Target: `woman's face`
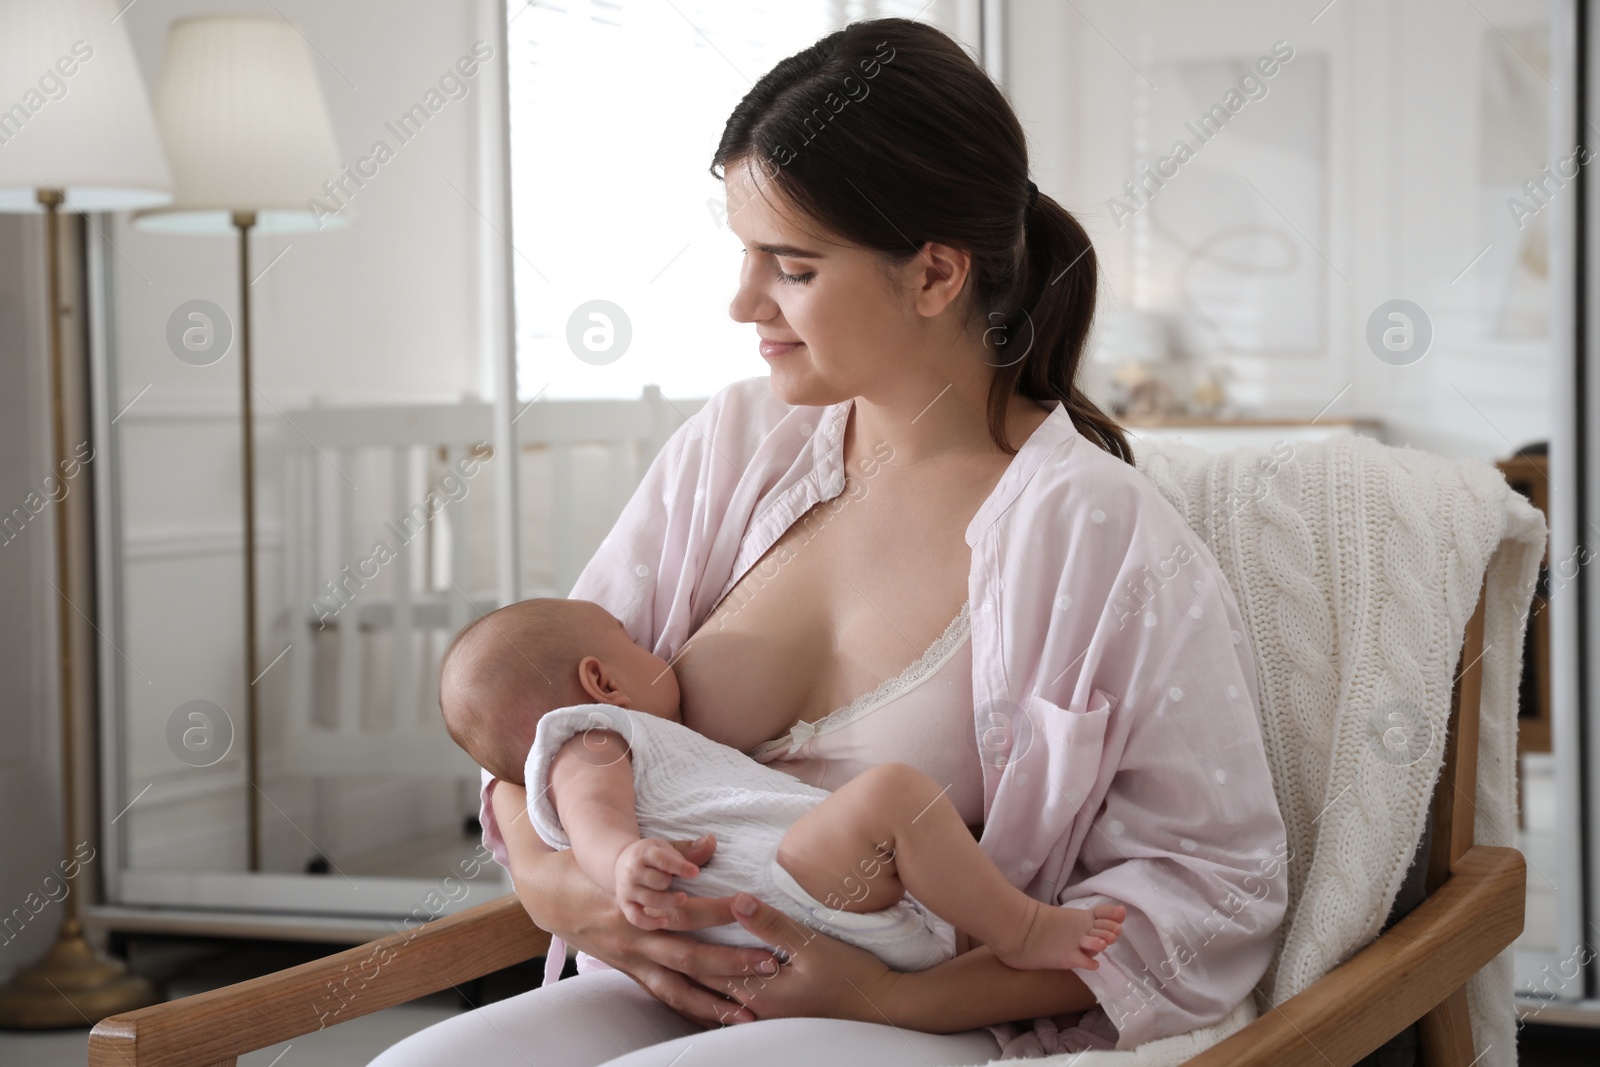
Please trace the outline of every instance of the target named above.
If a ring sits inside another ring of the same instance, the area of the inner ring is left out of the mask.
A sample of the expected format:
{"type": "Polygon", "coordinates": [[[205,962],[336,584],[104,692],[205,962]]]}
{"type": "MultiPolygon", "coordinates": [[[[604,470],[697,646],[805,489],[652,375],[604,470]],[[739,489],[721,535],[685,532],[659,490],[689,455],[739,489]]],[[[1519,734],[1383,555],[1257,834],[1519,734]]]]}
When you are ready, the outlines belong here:
{"type": "Polygon", "coordinates": [[[738,287],[728,310],[733,320],[755,324],[763,358],[769,363],[772,394],[789,404],[822,406],[854,397],[897,392],[921,385],[919,368],[938,376],[928,361],[918,359],[936,330],[950,330],[951,315],[940,315],[958,290],[965,270],[950,278],[951,265],[941,260],[939,247],[902,265],[889,264],[877,252],[842,243],[794,209],[775,186],[751,166],[740,162],[725,170],[730,226],[746,247],[738,287]]]}

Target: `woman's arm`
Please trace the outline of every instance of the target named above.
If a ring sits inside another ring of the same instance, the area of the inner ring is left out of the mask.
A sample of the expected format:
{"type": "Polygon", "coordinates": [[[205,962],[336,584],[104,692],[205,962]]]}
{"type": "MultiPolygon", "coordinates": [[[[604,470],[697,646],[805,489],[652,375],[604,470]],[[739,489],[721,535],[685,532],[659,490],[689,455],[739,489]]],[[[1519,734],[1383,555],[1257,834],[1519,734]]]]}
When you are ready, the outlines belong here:
{"type": "Polygon", "coordinates": [[[988,946],[981,946],[927,970],[907,973],[889,972],[893,977],[882,1011],[897,1026],[937,1033],[950,1033],[1003,1022],[1087,1011],[1098,1002],[1075,970],[1017,970],[999,961],[988,946]]]}
{"type": "MultiPolygon", "coordinates": [[[[624,972],[682,1016],[712,1028],[726,1021],[750,1021],[756,1016],[711,989],[743,976],[758,977],[763,963],[776,969],[774,956],[768,951],[708,944],[675,932],[732,923],[731,898],[690,898],[683,907],[669,915],[669,930],[647,931],[629,924],[615,900],[579,869],[570,850],[552,851],[535,833],[527,817],[525,789],[505,782],[494,782],[488,794],[508,855],[508,866],[516,894],[535,924],[571,945],[624,972]]],[[[704,864],[715,848],[711,845],[678,844],[691,863],[704,864]]]]}
{"type": "Polygon", "coordinates": [[[1096,999],[1073,970],[1018,971],[1000,962],[985,945],[922,972],[893,972],[873,954],[793,923],[786,915],[746,893],[735,898],[734,917],[768,945],[784,949],[791,958],[774,978],[752,975],[729,979],[721,987],[759,1018],[817,1016],[883,1023],[935,1033],[948,1033],[1023,1019],[1085,1011],[1096,1005],[1096,999]],[[748,916],[738,913],[739,906],[755,905],[748,916]]]}

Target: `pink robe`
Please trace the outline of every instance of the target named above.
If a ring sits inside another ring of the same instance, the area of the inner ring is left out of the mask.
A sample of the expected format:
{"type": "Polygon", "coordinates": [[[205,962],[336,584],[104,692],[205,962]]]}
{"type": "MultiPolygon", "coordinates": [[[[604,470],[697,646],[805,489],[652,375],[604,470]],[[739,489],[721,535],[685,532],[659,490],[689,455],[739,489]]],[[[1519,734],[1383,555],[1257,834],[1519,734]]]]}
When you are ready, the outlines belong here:
{"type": "MultiPolygon", "coordinates": [[[[985,827],[979,844],[1011,883],[1037,899],[1080,908],[1111,901],[1127,906],[1122,937],[1101,955],[1099,969],[1077,971],[1117,1031],[1117,1050],[1220,1021],[1248,995],[1267,969],[1288,901],[1287,838],[1268,770],[1257,713],[1257,673],[1235,600],[1210,550],[1145,477],[1080,434],[1059,402],[1024,444],[967,527],[975,729],[984,783],[985,827]]],[[[727,385],[671,437],[569,595],[600,603],[625,623],[634,640],[670,661],[726,592],[796,519],[821,500],[844,506],[843,434],[852,400],[822,407],[790,406],[772,396],[764,376],[727,385]]],[[[993,1028],[1011,1056],[1074,1050],[1084,1043],[1066,1039],[1077,1013],[993,1028]]],[[[507,856],[489,804],[487,774],[482,815],[486,840],[502,864],[507,856]]],[[[553,943],[549,971],[557,975],[566,947],[553,943]]],[[[580,952],[581,972],[605,966],[580,952]]]]}

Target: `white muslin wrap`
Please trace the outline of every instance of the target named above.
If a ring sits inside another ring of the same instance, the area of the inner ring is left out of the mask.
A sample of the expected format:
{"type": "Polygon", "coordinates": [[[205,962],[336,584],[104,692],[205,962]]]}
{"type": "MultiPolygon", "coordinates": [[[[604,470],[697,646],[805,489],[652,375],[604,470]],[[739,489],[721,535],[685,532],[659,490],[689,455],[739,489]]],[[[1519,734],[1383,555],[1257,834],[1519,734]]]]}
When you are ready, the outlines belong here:
{"type": "MultiPolygon", "coordinates": [[[[895,971],[927,969],[955,955],[955,928],[906,894],[899,903],[881,912],[855,913],[827,905],[806,892],[777,862],[778,844],[789,826],[830,794],[761,763],[733,748],[714,741],[679,723],[607,704],[584,704],[553,710],[541,719],[525,767],[529,816],[538,835],[554,849],[572,847],[547,791],[552,760],[569,739],[591,729],[613,730],[625,739],[631,751],[637,818],[643,837],[688,840],[711,832],[718,839],[715,853],[694,878],[675,877],[671,888],[705,898],[748,892],[806,926],[874,953],[895,971]]],[[[693,932],[699,939],[724,945],[762,947],[762,943],[736,922],[693,932]]],[[[841,902],[857,895],[864,874],[845,870],[834,893],[841,902]]]]}

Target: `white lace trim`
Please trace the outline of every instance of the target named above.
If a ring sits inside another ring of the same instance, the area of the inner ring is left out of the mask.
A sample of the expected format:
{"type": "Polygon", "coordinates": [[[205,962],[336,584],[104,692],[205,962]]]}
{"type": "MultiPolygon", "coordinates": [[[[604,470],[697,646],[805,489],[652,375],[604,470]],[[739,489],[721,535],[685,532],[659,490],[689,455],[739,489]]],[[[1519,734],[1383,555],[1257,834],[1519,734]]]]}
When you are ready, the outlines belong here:
{"type": "Polygon", "coordinates": [[[956,652],[970,634],[969,602],[963,602],[959,612],[942,633],[922,654],[898,675],[886,680],[848,704],[813,722],[798,722],[787,734],[758,745],[750,754],[755,759],[777,749],[787,747],[791,756],[807,741],[816,736],[841,728],[901,696],[937,673],[956,652]]]}

